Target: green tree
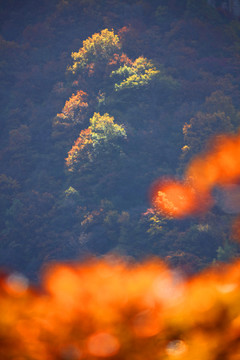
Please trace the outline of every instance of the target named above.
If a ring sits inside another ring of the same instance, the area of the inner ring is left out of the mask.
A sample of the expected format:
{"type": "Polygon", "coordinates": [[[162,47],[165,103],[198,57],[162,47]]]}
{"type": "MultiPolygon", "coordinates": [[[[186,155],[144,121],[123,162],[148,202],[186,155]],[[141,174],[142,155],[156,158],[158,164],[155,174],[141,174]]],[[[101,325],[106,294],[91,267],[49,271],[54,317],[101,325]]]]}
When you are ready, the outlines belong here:
{"type": "Polygon", "coordinates": [[[106,112],[103,116],[98,113],[94,113],[93,117],[90,120],[90,126],[92,134],[92,143],[95,150],[102,146],[107,147],[115,147],[113,148],[119,147],[118,143],[120,139],[124,139],[127,137],[126,132],[123,126],[114,123],[114,117],[109,116],[106,112]]]}
{"type": "Polygon", "coordinates": [[[198,112],[190,121],[183,126],[184,140],[185,144],[182,148],[182,152],[181,159],[184,164],[189,161],[191,157],[204,150],[209,139],[216,134],[227,133],[231,132],[233,129],[231,122],[230,117],[223,112],[217,112],[210,114],[208,113],[198,112]]]}
{"type": "Polygon", "coordinates": [[[205,112],[210,113],[222,112],[227,116],[229,117],[234,128],[238,128],[239,127],[240,113],[235,107],[230,96],[225,95],[223,91],[219,90],[214,92],[210,95],[210,96],[206,98],[203,108],[205,112]]]}
{"type": "Polygon", "coordinates": [[[108,29],[104,29],[99,33],[94,34],[83,42],[83,47],[77,52],[73,52],[72,55],[74,61],[73,65],[67,69],[74,74],[78,74],[80,72],[86,72],[90,75],[97,70],[102,72],[103,69],[114,55],[120,53],[121,47],[120,41],[118,36],[114,34],[114,30],[110,31],[108,29]]]}
{"type": "Polygon", "coordinates": [[[116,152],[120,152],[120,141],[127,138],[126,132],[123,126],[114,123],[114,117],[109,116],[109,114],[100,115],[99,113],[94,113],[93,117],[90,120],[90,125],[87,130],[82,130],[72,149],[68,152],[68,156],[66,160],[67,167],[70,171],[79,170],[83,167],[86,162],[92,162],[98,158],[104,158],[104,155],[108,154],[112,154],[116,152]]]}
{"type": "Polygon", "coordinates": [[[160,73],[153,64],[150,60],[141,56],[136,59],[131,66],[126,65],[122,66],[118,69],[112,72],[111,76],[115,78],[121,80],[117,83],[115,83],[115,90],[118,91],[125,89],[134,88],[139,88],[146,85],[150,84],[153,79],[157,77],[160,73]]]}
{"type": "Polygon", "coordinates": [[[228,262],[239,256],[239,254],[237,251],[238,249],[237,244],[233,243],[229,243],[231,242],[228,240],[226,240],[223,245],[224,246],[219,246],[216,252],[217,252],[217,255],[216,260],[222,262],[228,262]]]}

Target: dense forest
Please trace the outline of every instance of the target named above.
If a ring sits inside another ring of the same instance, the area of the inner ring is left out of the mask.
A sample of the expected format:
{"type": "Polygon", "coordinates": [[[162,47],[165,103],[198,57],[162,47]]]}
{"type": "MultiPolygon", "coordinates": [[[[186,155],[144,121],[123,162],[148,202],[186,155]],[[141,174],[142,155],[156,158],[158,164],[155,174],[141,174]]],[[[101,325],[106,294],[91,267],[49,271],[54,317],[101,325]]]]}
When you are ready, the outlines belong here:
{"type": "Polygon", "coordinates": [[[0,44],[1,108],[0,159],[1,217],[0,266],[4,268],[20,272],[36,282],[39,270],[51,261],[80,260],[91,257],[100,257],[110,254],[120,255],[127,259],[141,261],[152,256],[162,259],[174,268],[180,268],[185,274],[192,274],[218,261],[224,262],[239,256],[239,247],[233,240],[231,224],[239,210],[232,199],[240,196],[237,184],[232,192],[219,185],[211,189],[215,204],[204,212],[180,218],[157,210],[151,200],[151,190],[159,179],[173,178],[181,181],[192,159],[209,147],[209,139],[220,134],[236,134],[239,126],[240,80],[240,21],[217,1],[214,6],[204,0],[147,0],[54,0],[48,1],[10,0],[0,2],[1,29],[0,44]]]}
{"type": "Polygon", "coordinates": [[[239,360],[240,347],[240,124],[240,0],[0,0],[0,103],[1,109],[0,160],[0,360],[87,360],[102,359],[125,360],[239,360]]]}

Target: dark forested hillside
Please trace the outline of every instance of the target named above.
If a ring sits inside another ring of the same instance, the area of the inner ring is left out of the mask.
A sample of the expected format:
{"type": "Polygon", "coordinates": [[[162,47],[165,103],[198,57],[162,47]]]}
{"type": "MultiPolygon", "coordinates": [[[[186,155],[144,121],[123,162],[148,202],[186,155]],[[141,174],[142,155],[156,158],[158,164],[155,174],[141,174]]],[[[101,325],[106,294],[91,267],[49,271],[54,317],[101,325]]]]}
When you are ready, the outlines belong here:
{"type": "Polygon", "coordinates": [[[155,209],[149,198],[152,186],[157,179],[171,177],[181,180],[191,159],[206,149],[212,136],[237,133],[240,121],[240,54],[240,24],[235,12],[217,2],[190,0],[179,1],[153,0],[49,0],[11,0],[0,2],[1,31],[0,36],[0,103],[1,109],[0,158],[0,265],[23,273],[33,279],[37,279],[39,269],[49,261],[77,259],[114,253],[138,260],[154,255],[165,260],[171,265],[191,274],[217,261],[226,261],[239,255],[238,245],[233,242],[230,225],[239,208],[229,205],[232,196],[219,186],[213,189],[215,205],[204,214],[179,219],[155,209]]]}

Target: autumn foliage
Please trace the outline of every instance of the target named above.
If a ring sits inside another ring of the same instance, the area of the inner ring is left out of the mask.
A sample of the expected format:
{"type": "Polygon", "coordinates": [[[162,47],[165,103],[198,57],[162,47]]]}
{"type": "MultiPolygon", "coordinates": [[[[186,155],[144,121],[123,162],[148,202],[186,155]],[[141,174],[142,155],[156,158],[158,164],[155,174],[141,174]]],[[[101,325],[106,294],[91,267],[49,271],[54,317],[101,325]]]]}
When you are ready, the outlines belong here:
{"type": "Polygon", "coordinates": [[[155,185],[154,191],[152,197],[152,202],[155,207],[166,214],[177,217],[192,215],[203,210],[204,205],[206,210],[209,205],[213,204],[213,200],[211,197],[211,193],[214,187],[232,185],[238,183],[240,179],[240,133],[233,135],[221,135],[212,140],[208,151],[197,156],[190,163],[185,174],[185,182],[181,183],[177,181],[172,180],[164,182],[160,182],[155,185]]]}
{"type": "Polygon", "coordinates": [[[154,208],[161,211],[164,215],[180,218],[191,215],[195,215],[203,212],[207,209],[211,202],[209,194],[205,193],[200,195],[196,189],[192,186],[190,182],[182,182],[170,179],[165,179],[162,181],[157,181],[152,188],[151,193],[151,197],[154,208]]]}
{"type": "Polygon", "coordinates": [[[240,360],[240,262],[227,266],[218,263],[240,258],[240,245],[230,240],[240,240],[240,218],[235,219],[231,233],[229,225],[235,215],[240,213],[240,135],[219,136],[202,152],[209,138],[217,134],[237,132],[240,118],[240,56],[240,31],[238,19],[212,8],[235,1],[186,0],[182,1],[113,0],[90,0],[18,1],[0,1],[1,20],[0,41],[1,144],[0,149],[0,266],[14,269],[8,275],[0,272],[0,360],[89,360],[98,359],[155,360],[170,359],[193,360],[240,360]],[[151,189],[153,209],[148,209],[146,194],[153,180],[174,173],[177,180],[169,178],[157,181],[151,189]],[[39,277],[39,270],[50,261],[55,263],[44,272],[41,286],[31,287],[27,278],[36,281],[39,277]],[[86,254],[97,260],[68,265],[57,262],[85,258],[86,254]],[[190,278],[185,278],[215,263],[215,268],[190,278]],[[125,255],[129,262],[110,256],[111,253],[125,255]],[[160,259],[166,260],[172,270],[162,263],[160,259]]]}
{"type": "Polygon", "coordinates": [[[55,122],[55,124],[61,124],[67,126],[75,124],[82,123],[84,120],[87,108],[88,108],[87,97],[87,93],[81,90],[78,90],[76,94],[73,94],[65,104],[63,109],[61,113],[57,114],[55,122]]]}
{"type": "Polygon", "coordinates": [[[77,160],[80,154],[82,155],[82,153],[85,147],[90,144],[92,143],[91,134],[91,130],[89,127],[88,129],[82,130],[78,138],[75,142],[73,146],[69,152],[68,151],[68,156],[66,160],[66,164],[69,168],[71,170],[75,162],[77,162],[77,160]]]}
{"type": "Polygon", "coordinates": [[[101,67],[107,64],[116,53],[119,53],[121,46],[118,36],[114,34],[114,30],[110,31],[107,29],[103,29],[100,33],[96,33],[84,41],[81,49],[77,52],[72,53],[72,57],[74,61],[73,67],[69,67],[69,71],[75,74],[81,70],[88,71],[88,75],[94,72],[95,67],[101,67]]]}
{"type": "Polygon", "coordinates": [[[27,280],[19,274],[11,274],[2,278],[0,285],[0,328],[1,338],[0,355],[1,359],[65,360],[96,359],[197,359],[236,359],[239,352],[240,308],[240,262],[220,269],[214,269],[189,280],[184,280],[179,273],[170,270],[158,260],[152,260],[141,265],[131,264],[110,257],[104,260],[92,261],[77,265],[56,265],[49,268],[44,277],[42,291],[29,288],[27,280]]]}
{"type": "Polygon", "coordinates": [[[94,113],[93,117],[90,120],[90,126],[86,129],[81,131],[79,136],[71,149],[68,153],[68,157],[66,159],[66,164],[69,170],[72,171],[75,165],[81,164],[81,160],[83,160],[86,156],[88,160],[92,161],[94,154],[99,147],[104,146],[116,146],[115,143],[119,138],[126,138],[126,133],[124,127],[120,125],[114,123],[114,117],[110,117],[109,114],[100,115],[99,113],[94,113]]]}
{"type": "Polygon", "coordinates": [[[229,184],[233,184],[239,181],[240,177],[240,134],[233,135],[224,135],[216,137],[213,141],[209,151],[202,155],[197,156],[189,165],[186,175],[192,181],[194,185],[200,192],[211,191],[214,186],[223,186],[229,184]]]}

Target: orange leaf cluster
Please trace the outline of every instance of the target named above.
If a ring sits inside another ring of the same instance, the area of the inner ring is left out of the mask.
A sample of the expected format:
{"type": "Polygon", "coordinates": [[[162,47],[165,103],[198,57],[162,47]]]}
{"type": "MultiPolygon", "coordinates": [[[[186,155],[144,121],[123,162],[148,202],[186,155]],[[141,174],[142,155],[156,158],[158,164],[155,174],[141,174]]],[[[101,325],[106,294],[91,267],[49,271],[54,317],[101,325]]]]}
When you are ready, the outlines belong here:
{"type": "Polygon", "coordinates": [[[191,180],[198,191],[203,192],[210,192],[214,186],[232,184],[238,182],[240,178],[240,134],[235,135],[224,135],[216,137],[213,141],[210,150],[205,154],[197,156],[190,164],[185,176],[191,180]]]}
{"type": "Polygon", "coordinates": [[[170,179],[165,179],[164,181],[160,181],[156,182],[152,188],[151,200],[154,207],[156,209],[162,213],[167,216],[172,216],[177,218],[181,218],[187,216],[202,213],[208,208],[211,203],[211,199],[208,193],[201,194],[201,197],[192,185],[186,182],[182,182],[170,179]]]}
{"type": "Polygon", "coordinates": [[[71,149],[68,153],[68,157],[66,159],[66,163],[67,167],[71,168],[74,164],[77,159],[77,158],[81,152],[85,147],[87,145],[92,143],[91,133],[92,133],[90,126],[89,128],[81,131],[79,136],[78,138],[71,149]]]}
{"type": "Polygon", "coordinates": [[[76,94],[72,94],[68,101],[67,100],[63,109],[62,108],[62,113],[58,114],[57,115],[57,120],[61,122],[69,123],[69,121],[73,123],[78,123],[83,121],[86,110],[88,107],[88,103],[86,102],[87,94],[87,93],[81,90],[78,90],[76,94]]]}
{"type": "Polygon", "coordinates": [[[17,273],[0,278],[0,359],[5,360],[13,359],[50,360],[75,360],[94,359],[139,360],[143,359],[156,360],[174,359],[195,360],[227,359],[234,360],[239,358],[240,328],[240,262],[219,270],[210,270],[190,280],[183,280],[179,273],[172,272],[156,259],[140,265],[130,265],[116,259],[108,258],[106,259],[74,266],[58,265],[49,268],[44,278],[43,291],[37,291],[28,287],[27,279],[17,273]]]}
{"type": "Polygon", "coordinates": [[[201,154],[192,160],[185,174],[185,182],[182,183],[178,181],[171,180],[167,182],[158,182],[154,189],[152,197],[152,202],[155,208],[168,215],[179,217],[195,214],[207,209],[213,202],[211,192],[215,186],[225,186],[235,184],[240,180],[240,134],[235,135],[224,135],[216,137],[212,142],[209,150],[205,153],[201,154]]]}
{"type": "Polygon", "coordinates": [[[112,58],[109,60],[108,65],[119,65],[120,63],[121,67],[123,65],[132,66],[133,62],[130,60],[126,54],[122,53],[121,55],[117,54],[114,54],[112,58]]]}

